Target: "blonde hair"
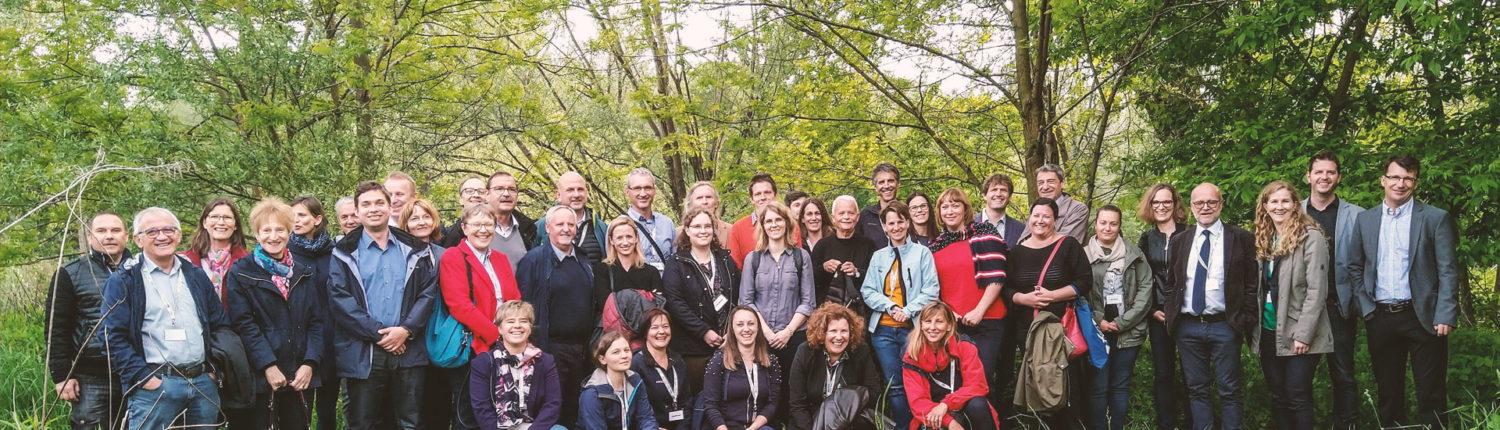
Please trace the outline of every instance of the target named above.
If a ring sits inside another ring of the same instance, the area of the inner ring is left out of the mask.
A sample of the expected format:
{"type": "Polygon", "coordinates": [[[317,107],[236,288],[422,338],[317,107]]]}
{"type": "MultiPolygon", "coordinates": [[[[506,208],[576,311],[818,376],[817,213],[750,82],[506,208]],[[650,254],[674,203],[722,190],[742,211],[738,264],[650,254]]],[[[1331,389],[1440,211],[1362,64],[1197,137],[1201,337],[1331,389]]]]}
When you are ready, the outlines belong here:
{"type": "Polygon", "coordinates": [[[421,238],[422,240],[433,242],[441,241],[443,236],[439,221],[439,214],[434,205],[425,199],[419,198],[404,206],[399,217],[399,228],[410,233],[408,226],[409,221],[416,209],[421,209],[427,212],[433,219],[433,231],[430,236],[421,238]]]}
{"type": "Polygon", "coordinates": [[[279,222],[289,230],[293,227],[293,209],[279,198],[275,197],[265,197],[253,206],[250,212],[248,222],[252,228],[252,233],[268,222],[279,222]]]}
{"type": "Polygon", "coordinates": [[[631,258],[632,261],[628,263],[622,261],[619,263],[623,266],[638,268],[645,265],[645,260],[642,250],[641,241],[642,234],[631,219],[622,215],[609,223],[606,234],[605,242],[607,250],[607,254],[603,262],[607,265],[612,265],[620,260],[613,242],[615,233],[617,229],[623,227],[632,229],[636,233],[637,239],[635,244],[633,245],[634,251],[631,258]]]}
{"type": "MultiPolygon", "coordinates": [[[[734,307],[729,314],[730,318],[725,333],[732,337],[733,323],[734,316],[741,312],[747,312],[754,316],[757,333],[753,348],[754,352],[753,362],[761,366],[770,366],[769,344],[764,332],[760,329],[764,324],[759,313],[747,305],[742,304],[734,307]]],[[[724,367],[731,371],[736,370],[743,359],[740,354],[738,343],[733,339],[727,337],[720,347],[723,358],[724,367]]]]}
{"type": "Polygon", "coordinates": [[[493,323],[498,325],[506,318],[515,314],[526,318],[530,323],[534,325],[535,316],[534,307],[530,303],[520,300],[508,300],[499,306],[493,323]]]}
{"type": "Polygon", "coordinates": [[[939,356],[941,362],[947,361],[947,345],[957,341],[957,318],[955,313],[949,305],[941,301],[933,301],[922,308],[913,321],[914,325],[908,336],[905,354],[913,360],[917,360],[920,355],[926,348],[926,341],[923,332],[924,321],[934,316],[940,316],[946,319],[949,326],[943,335],[936,351],[939,356]]]}
{"type": "Polygon", "coordinates": [[[764,251],[770,245],[770,239],[768,234],[765,230],[765,219],[768,212],[774,213],[781,217],[786,223],[781,241],[790,248],[792,240],[791,235],[793,219],[790,216],[790,211],[783,203],[772,201],[756,211],[756,217],[760,222],[755,223],[755,230],[756,244],[755,251],[764,251]]]}
{"type": "Polygon", "coordinates": [[[1258,260],[1266,260],[1289,255],[1306,240],[1310,229],[1318,229],[1321,233],[1321,227],[1303,211],[1296,189],[1288,182],[1279,180],[1266,185],[1258,196],[1255,212],[1255,243],[1258,260]],[[1280,190],[1286,190],[1294,204],[1284,228],[1278,229],[1265,207],[1271,195],[1280,190]],[[1277,236],[1282,236],[1278,243],[1277,236]]]}

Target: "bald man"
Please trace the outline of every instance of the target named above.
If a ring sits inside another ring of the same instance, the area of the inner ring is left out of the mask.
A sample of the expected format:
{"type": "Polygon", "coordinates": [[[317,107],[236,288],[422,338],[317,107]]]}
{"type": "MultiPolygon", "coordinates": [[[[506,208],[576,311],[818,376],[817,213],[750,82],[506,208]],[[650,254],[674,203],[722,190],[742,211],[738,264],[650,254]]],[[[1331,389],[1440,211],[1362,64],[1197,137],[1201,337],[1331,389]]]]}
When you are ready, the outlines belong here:
{"type": "MultiPolygon", "coordinates": [[[[607,225],[594,210],[587,207],[589,194],[587,181],[580,173],[570,171],[561,175],[556,182],[555,196],[559,205],[572,210],[577,216],[577,231],[572,240],[572,245],[577,247],[577,251],[591,262],[602,262],[606,254],[606,235],[607,225]]],[[[547,227],[547,216],[535,222],[537,236],[532,245],[534,249],[550,242],[547,227]]]]}

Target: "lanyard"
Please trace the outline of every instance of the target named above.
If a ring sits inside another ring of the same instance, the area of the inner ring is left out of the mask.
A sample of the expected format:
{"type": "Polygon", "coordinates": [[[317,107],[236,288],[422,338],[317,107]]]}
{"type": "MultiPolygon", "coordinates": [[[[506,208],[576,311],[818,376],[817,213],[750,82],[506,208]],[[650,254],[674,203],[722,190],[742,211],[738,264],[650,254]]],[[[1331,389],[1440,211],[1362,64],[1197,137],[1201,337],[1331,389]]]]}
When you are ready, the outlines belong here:
{"type": "Polygon", "coordinates": [[[758,390],[759,392],[757,373],[757,366],[753,361],[745,360],[745,369],[752,398],[752,409],[758,402],[758,390]]]}
{"type": "MultiPolygon", "coordinates": [[[[179,327],[177,320],[177,316],[175,309],[176,300],[182,289],[185,289],[185,281],[182,276],[178,276],[175,283],[167,288],[172,291],[172,297],[170,301],[158,287],[155,291],[168,312],[171,319],[171,327],[179,327]]],[[[169,273],[168,278],[173,278],[169,273]]]]}
{"type": "Polygon", "coordinates": [[[659,374],[668,393],[674,405],[678,402],[679,382],[675,368],[672,368],[670,382],[666,373],[659,367],[655,367],[656,372],[659,374]]]}
{"type": "Polygon", "coordinates": [[[825,378],[824,393],[824,398],[828,397],[836,387],[835,386],[839,379],[839,375],[842,368],[842,359],[840,362],[832,366],[828,367],[825,378]]]}
{"type": "Polygon", "coordinates": [[[940,386],[942,388],[947,390],[951,393],[954,392],[954,386],[955,382],[954,379],[955,375],[958,371],[957,366],[958,362],[956,358],[951,360],[949,370],[948,383],[944,384],[939,380],[934,379],[933,382],[940,386]]]}

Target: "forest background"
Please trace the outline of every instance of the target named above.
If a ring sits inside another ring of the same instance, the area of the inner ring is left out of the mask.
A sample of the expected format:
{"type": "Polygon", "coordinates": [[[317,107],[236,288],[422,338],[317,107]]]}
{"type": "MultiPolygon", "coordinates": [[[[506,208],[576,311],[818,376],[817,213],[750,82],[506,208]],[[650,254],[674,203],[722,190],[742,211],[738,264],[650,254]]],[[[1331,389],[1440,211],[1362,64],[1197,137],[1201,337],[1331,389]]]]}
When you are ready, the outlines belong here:
{"type": "MultiPolygon", "coordinates": [[[[1164,180],[1186,190],[1205,180],[1224,186],[1227,221],[1248,225],[1259,188],[1277,178],[1302,184],[1309,155],[1328,148],[1344,156],[1342,197],[1369,208],[1379,202],[1380,161],[1394,152],[1415,154],[1424,161],[1418,198],[1455,215],[1464,275],[1460,329],[1451,341],[1450,396],[1466,428],[1500,428],[1500,277],[1496,277],[1500,220],[1500,2],[1491,0],[539,0],[0,0],[0,301],[0,428],[63,427],[67,422],[43,370],[42,305],[51,271],[78,252],[76,231],[82,216],[105,208],[129,214],[151,204],[172,208],[190,228],[203,202],[221,194],[247,205],[262,196],[316,195],[328,204],[360,182],[400,169],[417,177],[420,191],[453,219],[461,179],[508,169],[520,178],[523,211],[533,215],[552,204],[552,181],[561,171],[578,170],[590,179],[592,205],[609,214],[624,211],[623,173],[644,164],[659,176],[657,210],[676,217],[688,184],[705,179],[723,190],[726,219],[747,214],[746,179],[758,172],[773,172],[782,186],[826,197],[848,193],[870,203],[869,170],[889,160],[902,170],[902,189],[935,195],[947,186],[975,190],[990,172],[1011,174],[1019,189],[1011,215],[1022,216],[1037,166],[1059,163],[1068,171],[1068,192],[1094,209],[1109,203],[1132,208],[1147,185],[1164,180]]],[[[1268,427],[1269,400],[1255,359],[1246,356],[1251,428],[1268,427]]],[[[1141,360],[1133,417],[1149,421],[1149,360],[1141,360]]],[[[1373,386],[1361,340],[1360,379],[1366,424],[1373,422],[1373,386]]],[[[1326,372],[1317,381],[1319,427],[1331,426],[1326,372]]],[[[1125,236],[1134,239],[1146,226],[1130,219],[1125,236]]]]}

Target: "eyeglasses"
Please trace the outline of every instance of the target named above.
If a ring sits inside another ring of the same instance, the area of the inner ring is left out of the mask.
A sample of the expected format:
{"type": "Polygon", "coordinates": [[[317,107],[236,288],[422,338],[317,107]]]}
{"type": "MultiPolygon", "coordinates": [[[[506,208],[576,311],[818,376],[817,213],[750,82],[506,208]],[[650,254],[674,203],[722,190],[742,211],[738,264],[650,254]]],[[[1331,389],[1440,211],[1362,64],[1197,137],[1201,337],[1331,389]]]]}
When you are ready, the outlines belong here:
{"type": "Polygon", "coordinates": [[[929,204],[924,203],[924,204],[913,205],[909,207],[910,210],[914,210],[921,209],[925,210],[930,208],[929,204]]]}
{"type": "Polygon", "coordinates": [[[1416,184],[1417,178],[1413,177],[1407,177],[1392,175],[1383,175],[1383,179],[1384,178],[1391,181],[1398,181],[1403,183],[1407,185],[1411,185],[1416,184]]]}
{"type": "Polygon", "coordinates": [[[1202,201],[1194,201],[1190,204],[1195,208],[1210,208],[1217,207],[1223,202],[1220,200],[1206,200],[1202,201]]]}
{"type": "Polygon", "coordinates": [[[512,187],[497,186],[489,188],[490,192],[498,193],[502,193],[506,192],[514,194],[518,191],[518,188],[512,187]]]}
{"type": "Polygon", "coordinates": [[[490,189],[484,188],[465,188],[460,190],[461,197],[462,196],[487,195],[490,191],[490,189]]]}
{"type": "Polygon", "coordinates": [[[179,233],[181,229],[174,227],[164,227],[147,230],[136,234],[148,238],[154,238],[160,236],[170,237],[179,233]]]}
{"type": "Polygon", "coordinates": [[[714,229],[715,226],[711,224],[695,224],[688,226],[688,229],[697,231],[708,230],[714,229]]]}
{"type": "Polygon", "coordinates": [[[226,223],[233,222],[234,218],[228,215],[211,215],[205,218],[208,223],[217,223],[222,222],[226,223]]]}
{"type": "Polygon", "coordinates": [[[1152,200],[1150,202],[1151,206],[1156,207],[1169,207],[1175,204],[1177,202],[1174,200],[1152,200]]]}
{"type": "Polygon", "coordinates": [[[464,223],[469,227],[480,231],[484,231],[493,230],[497,225],[493,223],[464,223]]]}
{"type": "Polygon", "coordinates": [[[628,191],[635,192],[639,192],[652,191],[657,188],[653,185],[647,185],[643,186],[628,187],[628,191]]]}

